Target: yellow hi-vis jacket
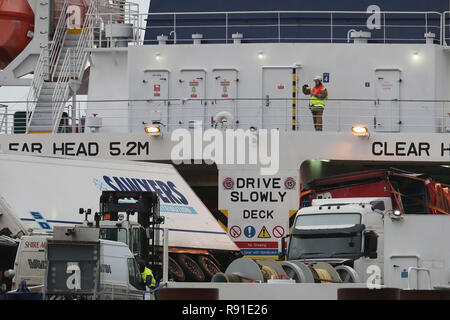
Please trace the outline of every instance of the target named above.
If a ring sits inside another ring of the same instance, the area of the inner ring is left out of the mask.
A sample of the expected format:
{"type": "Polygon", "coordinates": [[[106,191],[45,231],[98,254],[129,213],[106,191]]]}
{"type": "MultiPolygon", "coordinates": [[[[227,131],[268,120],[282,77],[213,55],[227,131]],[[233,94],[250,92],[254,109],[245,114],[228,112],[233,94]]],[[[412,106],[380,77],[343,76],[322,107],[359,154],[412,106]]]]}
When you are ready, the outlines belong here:
{"type": "MultiPolygon", "coordinates": [[[[326,101],[328,97],[328,92],[326,98],[320,99],[314,96],[311,96],[310,103],[309,103],[311,107],[320,107],[324,108],[325,106],[326,101]]],[[[315,87],[312,88],[311,93],[314,94],[319,94],[326,88],[322,85],[317,88],[315,87]]]]}
{"type": "Polygon", "coordinates": [[[156,281],[151,270],[149,268],[145,267],[144,272],[141,273],[141,275],[144,281],[144,283],[150,287],[155,287],[156,285],[156,281]],[[147,277],[151,276],[151,283],[149,284],[147,284],[147,277]]]}

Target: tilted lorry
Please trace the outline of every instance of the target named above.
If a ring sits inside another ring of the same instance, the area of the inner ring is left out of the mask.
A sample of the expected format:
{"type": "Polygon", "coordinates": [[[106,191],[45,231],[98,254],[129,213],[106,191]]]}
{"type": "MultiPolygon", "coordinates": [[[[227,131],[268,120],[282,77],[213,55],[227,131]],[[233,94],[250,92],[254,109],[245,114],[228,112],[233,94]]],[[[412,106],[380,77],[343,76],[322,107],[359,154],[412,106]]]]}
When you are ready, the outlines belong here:
{"type": "MultiPolygon", "coordinates": [[[[0,229],[9,228],[11,238],[25,234],[51,232],[55,226],[70,226],[83,225],[84,217],[79,214],[79,209],[83,208],[95,210],[98,206],[99,197],[103,191],[152,191],[157,193],[160,200],[160,215],[165,218],[165,226],[170,230],[169,247],[171,278],[177,281],[208,281],[211,276],[211,266],[216,266],[223,271],[231,261],[242,255],[240,251],[197,196],[172,165],[151,163],[108,160],[90,160],[57,158],[4,154],[0,154],[0,174],[2,178],[0,189],[3,204],[7,205],[10,219],[0,216],[0,229]]],[[[137,222],[137,216],[130,216],[130,222],[137,222]]]]}

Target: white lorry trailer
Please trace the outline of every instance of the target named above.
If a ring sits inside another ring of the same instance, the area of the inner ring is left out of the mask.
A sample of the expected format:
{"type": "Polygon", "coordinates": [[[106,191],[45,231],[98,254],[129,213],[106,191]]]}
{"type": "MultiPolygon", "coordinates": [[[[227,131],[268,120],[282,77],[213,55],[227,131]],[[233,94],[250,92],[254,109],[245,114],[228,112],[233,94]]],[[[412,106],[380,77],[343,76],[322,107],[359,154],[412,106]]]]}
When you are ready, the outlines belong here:
{"type": "MultiPolygon", "coordinates": [[[[15,230],[10,236],[37,231],[41,232],[52,231],[55,226],[83,225],[84,216],[79,214],[79,208],[97,209],[102,191],[152,191],[157,193],[160,200],[160,213],[165,219],[165,225],[170,231],[170,250],[172,277],[178,281],[201,281],[208,280],[207,269],[212,262],[221,269],[225,269],[229,263],[242,254],[201,201],[172,165],[151,163],[118,161],[94,161],[0,154],[0,172],[2,179],[0,186],[0,194],[7,205],[10,219],[0,216],[0,227],[15,230]],[[12,219],[16,222],[12,225],[7,222],[12,219]],[[17,223],[22,226],[17,229],[17,223]]],[[[130,220],[137,219],[132,216],[130,220]]]]}

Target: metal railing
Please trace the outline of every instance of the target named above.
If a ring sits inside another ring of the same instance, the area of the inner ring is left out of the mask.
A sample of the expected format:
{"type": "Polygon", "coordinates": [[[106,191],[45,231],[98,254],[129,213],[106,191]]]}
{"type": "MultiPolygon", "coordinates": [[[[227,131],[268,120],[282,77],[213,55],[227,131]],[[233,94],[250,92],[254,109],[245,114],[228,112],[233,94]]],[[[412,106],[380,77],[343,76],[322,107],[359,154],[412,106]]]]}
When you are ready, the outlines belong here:
{"type": "Polygon", "coordinates": [[[74,64],[72,50],[73,49],[69,48],[68,49],[61,67],[61,70],[58,75],[58,79],[55,88],[52,98],[52,120],[53,126],[52,131],[53,133],[57,132],[63,108],[69,95],[70,89],[70,80],[74,78],[74,64]]]}
{"type": "Polygon", "coordinates": [[[92,46],[92,42],[94,38],[93,27],[96,21],[96,17],[98,14],[98,7],[97,0],[92,0],[86,14],[86,18],[83,25],[80,37],[78,41],[76,49],[74,53],[75,68],[74,69],[77,77],[81,77],[83,71],[87,61],[88,54],[85,49],[92,46]]]}
{"type": "Polygon", "coordinates": [[[53,126],[52,133],[57,133],[64,107],[66,105],[70,90],[70,83],[72,80],[76,81],[80,81],[86,66],[88,55],[86,48],[92,44],[93,34],[92,26],[93,26],[95,19],[95,13],[97,9],[97,0],[92,0],[87,11],[86,16],[77,45],[75,49],[68,48],[65,58],[62,64],[60,72],[57,75],[57,83],[52,98],[52,120],[53,126]]]}
{"type": "Polygon", "coordinates": [[[28,94],[27,98],[26,111],[26,132],[28,132],[34,112],[36,106],[39,98],[44,81],[48,80],[49,74],[49,53],[48,48],[42,48],[34,72],[34,74],[28,94]]]}
{"type": "MultiPolygon", "coordinates": [[[[245,130],[252,126],[259,129],[278,129],[282,131],[292,131],[292,99],[269,99],[269,106],[266,99],[256,98],[222,99],[187,99],[97,100],[77,101],[74,107],[76,117],[63,116],[67,101],[63,98],[60,102],[62,106],[58,115],[60,120],[56,126],[54,132],[66,133],[73,132],[92,132],[86,125],[86,120],[95,114],[102,119],[101,131],[112,132],[143,132],[146,124],[159,123],[163,131],[167,132],[180,128],[191,128],[192,124],[200,124],[203,129],[227,127],[236,129],[240,128],[245,130]],[[226,111],[231,119],[225,124],[219,121],[217,115],[226,111]]],[[[446,133],[450,132],[450,100],[389,100],[367,99],[328,99],[323,115],[322,130],[329,132],[350,132],[353,125],[364,125],[372,132],[413,132],[446,133]]],[[[309,99],[296,98],[295,132],[314,131],[313,116],[308,106],[309,99]]],[[[13,111],[9,109],[7,123],[20,123],[14,117],[13,111]]],[[[9,130],[12,132],[22,132],[17,125],[9,130]]],[[[0,103],[19,103],[16,101],[0,101],[0,103]]],[[[70,78],[70,70],[64,78],[70,78]]]]}
{"type": "Polygon", "coordinates": [[[50,57],[49,61],[50,69],[49,71],[53,78],[61,53],[61,49],[65,39],[67,28],[66,24],[67,22],[67,9],[69,4],[69,0],[64,0],[62,5],[60,14],[53,38],[51,44],[49,53],[50,57]]]}
{"type": "Polygon", "coordinates": [[[99,299],[104,300],[142,300],[142,295],[141,291],[135,290],[130,290],[129,286],[126,284],[115,282],[109,282],[101,281],[100,288],[99,299]]]}
{"type": "MultiPolygon", "coordinates": [[[[95,16],[95,23],[93,26],[93,32],[98,35],[97,39],[92,38],[92,41],[96,40],[95,44],[99,47],[112,47],[113,41],[105,36],[107,27],[119,24],[126,25],[132,25],[132,36],[129,38],[123,39],[133,43],[140,44],[143,35],[141,25],[143,15],[139,13],[139,4],[121,0],[119,0],[113,3],[101,3],[96,13],[86,15],[87,17],[91,16],[95,16]]],[[[94,48],[94,43],[90,46],[94,48]]]]}
{"type": "Polygon", "coordinates": [[[8,133],[8,106],[6,105],[0,104],[0,133],[8,133]]]}
{"type": "Polygon", "coordinates": [[[27,103],[26,116],[26,132],[28,132],[32,121],[36,105],[37,105],[43,84],[45,80],[50,81],[53,73],[56,68],[57,63],[61,50],[61,46],[64,40],[65,34],[66,13],[68,5],[68,0],[65,0],[62,6],[57,28],[56,28],[54,36],[49,49],[47,48],[42,48],[35,68],[34,75],[30,88],[27,100],[30,103],[27,103]]]}
{"type": "Polygon", "coordinates": [[[416,271],[416,290],[419,290],[419,275],[421,271],[425,272],[427,274],[428,278],[428,289],[433,289],[432,284],[431,278],[431,274],[430,269],[426,268],[413,267],[409,267],[408,270],[408,290],[413,290],[411,283],[411,275],[413,270],[416,271]]]}
{"type": "Polygon", "coordinates": [[[447,46],[450,41],[450,11],[445,11],[442,15],[442,44],[446,46],[447,46]]]}
{"type": "MultiPolygon", "coordinates": [[[[145,39],[145,44],[158,43],[156,36],[163,34],[167,36],[170,43],[192,43],[192,33],[201,33],[205,37],[201,40],[212,43],[229,43],[233,41],[232,33],[242,33],[244,42],[326,42],[331,43],[348,41],[348,32],[352,29],[371,31],[372,37],[368,40],[383,43],[406,43],[410,42],[419,43],[426,43],[425,33],[435,33],[434,44],[442,44],[443,14],[438,12],[430,11],[418,12],[384,11],[379,13],[379,24],[368,30],[367,19],[371,14],[364,11],[243,11],[221,12],[172,12],[139,14],[131,10],[128,16],[128,23],[133,23],[134,27],[133,37],[127,38],[130,43],[141,44],[143,31],[149,32],[152,38],[145,39]],[[413,34],[407,38],[407,34],[413,34]]],[[[101,35],[106,23],[115,23],[115,13],[102,13],[98,16],[105,22],[96,26],[101,35]]],[[[110,43],[109,39],[100,39],[101,46],[109,47],[110,43]]]]}
{"type": "Polygon", "coordinates": [[[154,300],[156,297],[156,295],[159,290],[164,288],[167,287],[167,283],[163,283],[159,285],[159,286],[152,290],[147,291],[143,291],[142,296],[142,300],[154,300]]]}

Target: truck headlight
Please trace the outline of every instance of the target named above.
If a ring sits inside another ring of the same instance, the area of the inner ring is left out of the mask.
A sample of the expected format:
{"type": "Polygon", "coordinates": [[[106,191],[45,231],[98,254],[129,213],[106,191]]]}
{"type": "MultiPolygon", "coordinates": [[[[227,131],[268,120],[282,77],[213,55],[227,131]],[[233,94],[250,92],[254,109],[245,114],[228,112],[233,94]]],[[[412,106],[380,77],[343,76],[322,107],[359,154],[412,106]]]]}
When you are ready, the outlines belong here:
{"type": "Polygon", "coordinates": [[[399,220],[403,219],[402,212],[400,210],[396,209],[397,210],[391,211],[389,215],[390,215],[391,219],[398,220],[399,220]]]}

